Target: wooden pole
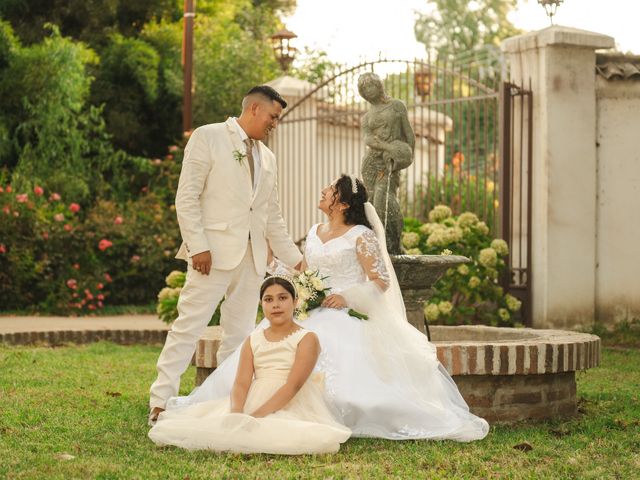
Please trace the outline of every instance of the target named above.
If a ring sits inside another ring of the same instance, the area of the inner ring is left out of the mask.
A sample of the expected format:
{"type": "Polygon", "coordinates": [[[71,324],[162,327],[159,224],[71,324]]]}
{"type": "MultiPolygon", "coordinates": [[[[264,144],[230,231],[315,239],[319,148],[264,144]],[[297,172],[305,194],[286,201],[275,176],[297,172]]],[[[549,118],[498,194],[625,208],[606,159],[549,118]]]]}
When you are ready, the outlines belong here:
{"type": "Polygon", "coordinates": [[[184,12],[183,16],[184,20],[183,31],[182,60],[184,80],[183,101],[183,131],[186,132],[192,130],[192,104],[193,82],[193,37],[195,10],[195,0],[184,0],[184,12]]]}

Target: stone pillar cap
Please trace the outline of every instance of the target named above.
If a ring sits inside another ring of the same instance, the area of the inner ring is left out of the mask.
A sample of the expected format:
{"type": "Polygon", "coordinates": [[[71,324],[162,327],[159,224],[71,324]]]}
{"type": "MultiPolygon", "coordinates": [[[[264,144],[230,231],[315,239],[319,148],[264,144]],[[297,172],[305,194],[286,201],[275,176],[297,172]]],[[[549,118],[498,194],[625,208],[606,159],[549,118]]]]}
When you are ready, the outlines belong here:
{"type": "Polygon", "coordinates": [[[521,51],[549,46],[571,46],[579,48],[595,49],[606,49],[615,47],[615,41],[613,37],[598,33],[574,28],[554,25],[544,29],[509,38],[503,41],[501,45],[501,50],[506,53],[515,53],[521,51]]]}

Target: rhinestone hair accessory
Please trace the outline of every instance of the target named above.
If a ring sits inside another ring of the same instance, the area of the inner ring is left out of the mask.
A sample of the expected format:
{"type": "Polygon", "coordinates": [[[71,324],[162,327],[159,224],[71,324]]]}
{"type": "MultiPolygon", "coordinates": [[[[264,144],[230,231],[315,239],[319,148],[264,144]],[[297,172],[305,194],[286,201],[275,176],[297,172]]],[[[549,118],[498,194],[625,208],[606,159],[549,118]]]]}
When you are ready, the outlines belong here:
{"type": "Polygon", "coordinates": [[[357,178],[353,175],[349,175],[350,179],[351,179],[352,189],[352,193],[355,194],[358,192],[357,182],[357,178]]]}
{"type": "Polygon", "coordinates": [[[275,278],[279,278],[291,284],[295,293],[295,295],[294,300],[298,298],[298,295],[297,288],[292,276],[283,274],[273,274],[264,279],[261,285],[261,289],[264,284],[271,279],[275,278]]]}

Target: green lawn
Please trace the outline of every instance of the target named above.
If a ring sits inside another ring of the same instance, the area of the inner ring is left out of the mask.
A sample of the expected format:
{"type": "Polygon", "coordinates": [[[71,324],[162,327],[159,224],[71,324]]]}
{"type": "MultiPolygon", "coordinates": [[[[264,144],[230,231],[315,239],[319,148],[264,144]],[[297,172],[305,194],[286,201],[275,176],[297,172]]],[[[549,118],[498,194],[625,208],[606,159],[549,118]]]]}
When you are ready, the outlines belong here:
{"type": "MultiPolygon", "coordinates": [[[[56,348],[0,346],[0,478],[18,479],[53,478],[138,478],[142,479],[261,478],[592,478],[639,478],[640,467],[640,349],[604,349],[601,367],[578,375],[580,414],[574,419],[544,423],[494,427],[486,440],[469,444],[417,441],[399,442],[357,439],[349,440],[337,455],[286,457],[282,456],[219,454],[156,448],[146,436],[147,391],[154,375],[159,346],[119,346],[109,343],[56,348]],[[526,453],[512,447],[526,441],[534,448],[526,453]]],[[[182,392],[187,392],[193,387],[194,371],[190,370],[185,376],[182,392]]]]}

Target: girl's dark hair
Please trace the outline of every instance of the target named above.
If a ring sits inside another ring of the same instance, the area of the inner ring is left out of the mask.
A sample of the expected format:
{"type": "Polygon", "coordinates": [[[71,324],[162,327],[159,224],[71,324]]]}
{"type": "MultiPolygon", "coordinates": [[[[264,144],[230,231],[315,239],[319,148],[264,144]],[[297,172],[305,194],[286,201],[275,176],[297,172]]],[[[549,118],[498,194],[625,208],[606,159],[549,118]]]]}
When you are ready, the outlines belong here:
{"type": "Polygon", "coordinates": [[[265,291],[269,286],[278,285],[284,288],[292,297],[294,300],[296,297],[296,293],[294,285],[289,281],[283,278],[277,277],[269,277],[263,281],[260,290],[260,300],[263,296],[265,291]]]}
{"type": "Polygon", "coordinates": [[[373,228],[368,221],[365,214],[364,204],[368,201],[368,195],[365,186],[361,180],[355,179],[357,186],[357,192],[353,194],[353,186],[351,177],[343,173],[334,184],[338,196],[334,201],[334,205],[337,203],[345,203],[349,207],[344,211],[345,223],[349,225],[363,225],[371,229],[373,228]]]}

